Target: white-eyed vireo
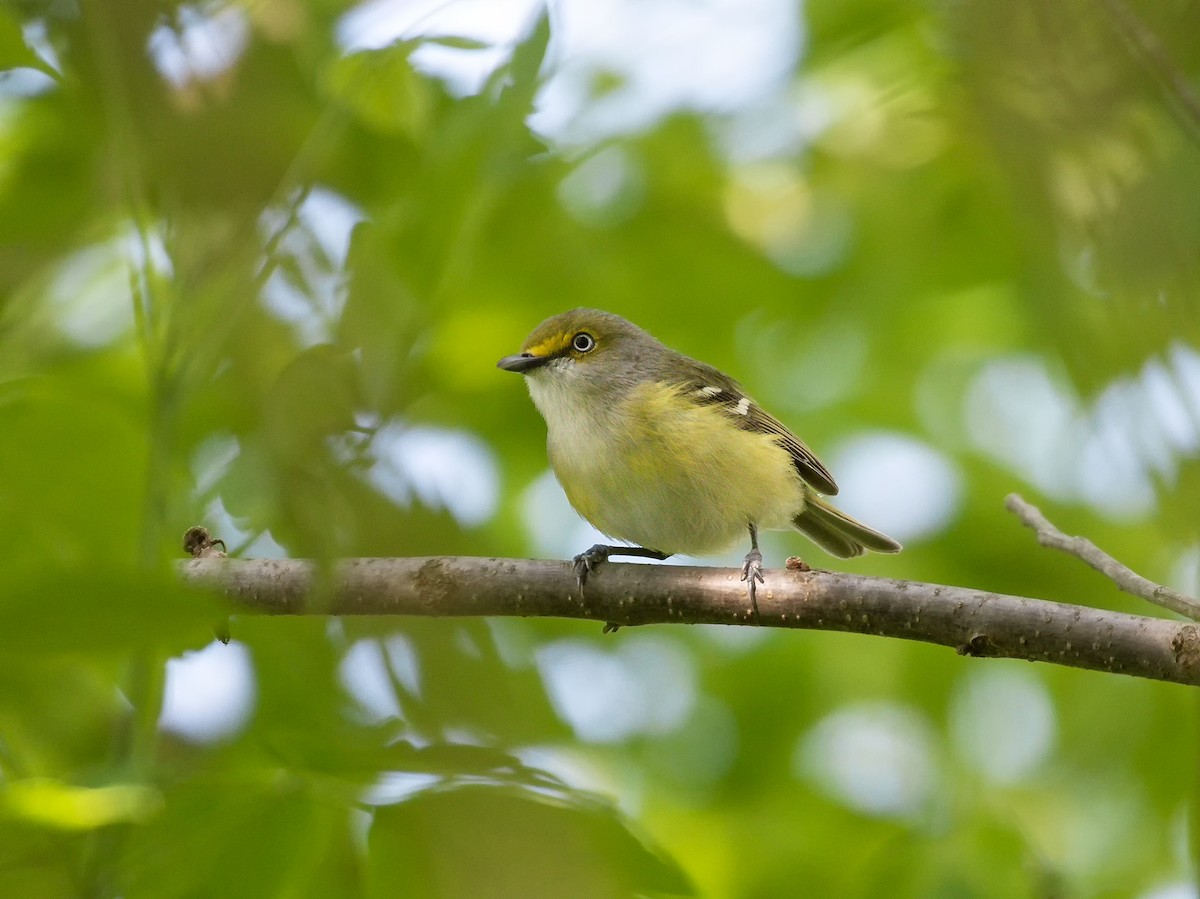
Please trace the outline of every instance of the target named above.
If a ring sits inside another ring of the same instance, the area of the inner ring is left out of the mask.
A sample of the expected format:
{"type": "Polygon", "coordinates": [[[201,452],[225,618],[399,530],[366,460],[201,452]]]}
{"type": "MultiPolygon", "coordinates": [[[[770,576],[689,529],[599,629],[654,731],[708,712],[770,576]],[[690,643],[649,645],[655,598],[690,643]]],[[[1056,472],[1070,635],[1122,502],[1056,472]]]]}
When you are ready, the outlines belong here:
{"type": "Polygon", "coordinates": [[[820,494],[836,494],[839,490],[831,474],[804,443],[749,398],[735,381],[713,367],[672,350],[643,330],[615,314],[589,309],[577,309],[546,319],[527,338],[520,354],[503,357],[497,367],[524,374],[531,396],[547,424],[549,460],[572,506],[602,533],[637,546],[594,545],[574,559],[581,588],[592,568],[613,554],[664,559],[673,554],[705,555],[725,550],[748,531],[751,544],[742,571],[756,613],[755,581],[764,582],[757,530],[797,528],[835,557],[849,558],[870,550],[888,553],[900,551],[900,544],[832,507],[820,494]]]}

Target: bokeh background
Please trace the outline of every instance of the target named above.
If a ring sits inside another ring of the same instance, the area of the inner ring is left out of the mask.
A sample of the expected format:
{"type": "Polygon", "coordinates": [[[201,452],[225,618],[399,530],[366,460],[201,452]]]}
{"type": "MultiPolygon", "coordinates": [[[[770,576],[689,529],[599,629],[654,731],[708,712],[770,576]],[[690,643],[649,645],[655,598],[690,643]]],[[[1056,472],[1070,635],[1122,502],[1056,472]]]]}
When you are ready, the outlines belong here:
{"type": "Polygon", "coordinates": [[[601,631],[580,621],[233,619],[229,646],[213,641],[220,605],[181,591],[172,574],[184,528],[205,523],[240,556],[489,555],[569,558],[596,538],[571,512],[545,464],[543,427],[519,379],[493,368],[543,317],[582,304],[624,313],[673,346],[725,369],[815,447],[840,480],[842,506],[905,542],[904,554],[836,563],[793,534],[767,537],[768,564],[799,552],[813,564],[1155,614],[1075,561],[1039,548],[1001,504],[1016,489],[1153,580],[1197,590],[1200,480],[1200,5],[1190,0],[1014,0],[1004,3],[897,0],[556,0],[548,10],[531,0],[7,0],[0,16],[0,896],[505,896],[1194,897],[1195,698],[1188,688],[1025,663],[963,659],[945,649],[857,635],[682,626],[601,631]]]}

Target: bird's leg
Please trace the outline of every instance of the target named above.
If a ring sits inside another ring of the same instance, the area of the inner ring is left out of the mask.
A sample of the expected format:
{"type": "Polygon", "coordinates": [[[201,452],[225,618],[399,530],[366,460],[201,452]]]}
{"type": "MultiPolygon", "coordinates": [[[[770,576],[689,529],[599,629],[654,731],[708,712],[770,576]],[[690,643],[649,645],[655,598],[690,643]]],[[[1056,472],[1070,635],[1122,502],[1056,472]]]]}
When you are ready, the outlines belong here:
{"type": "Polygon", "coordinates": [[[752,610],[755,621],[758,621],[758,610],[756,600],[756,582],[765,583],[762,567],[763,558],[758,546],[757,537],[757,528],[752,522],[749,526],[751,542],[751,550],[745,557],[742,572],[741,580],[747,582],[752,610]]]}
{"type": "MultiPolygon", "coordinates": [[[[600,563],[606,561],[610,556],[619,555],[642,557],[660,560],[668,558],[670,554],[641,547],[637,547],[597,544],[574,557],[574,570],[582,598],[584,586],[589,575],[600,563]]],[[[605,634],[614,632],[621,626],[612,622],[606,622],[603,630],[605,634]]]]}
{"type": "Polygon", "coordinates": [[[574,570],[581,592],[590,573],[600,564],[612,556],[623,556],[643,557],[658,560],[664,560],[671,554],[642,547],[596,544],[574,557],[574,570]]]}

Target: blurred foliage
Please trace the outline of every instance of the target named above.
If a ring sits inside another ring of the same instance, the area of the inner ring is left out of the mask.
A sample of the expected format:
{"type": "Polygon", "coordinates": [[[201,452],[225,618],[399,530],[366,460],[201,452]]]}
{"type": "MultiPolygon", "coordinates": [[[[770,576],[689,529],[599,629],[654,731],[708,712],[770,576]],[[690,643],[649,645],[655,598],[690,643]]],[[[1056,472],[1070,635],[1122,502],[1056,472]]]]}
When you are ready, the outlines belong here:
{"type": "MultiPolygon", "coordinates": [[[[541,85],[555,75],[555,17],[538,16],[477,90],[455,89],[416,63],[423,48],[477,55],[489,46],[469,35],[416,35],[377,49],[345,49],[336,36],[351,3],[334,0],[12,0],[0,6],[0,741],[0,895],[9,896],[977,896],[1193,896],[1194,701],[1184,688],[1075,671],[961,659],[942,649],[862,637],[664,627],[606,637],[577,621],[233,620],[234,645],[211,644],[221,607],[173,586],[179,534],[202,522],[244,555],[529,555],[545,516],[543,428],[517,379],[492,368],[544,316],[581,304],[622,312],[679,348],[734,373],[824,455],[866,515],[908,542],[904,555],[845,563],[849,569],[1147,612],[1082,566],[1044,551],[1002,511],[1002,495],[1017,488],[1151,578],[1195,591],[1200,490],[1200,5],[1186,0],[1024,0],[1003,4],[860,0],[804,4],[805,52],[760,109],[679,110],[644,128],[582,145],[531,129],[541,85]],[[171,708],[183,670],[191,699],[234,717],[228,726],[190,727],[171,708]],[[935,461],[916,475],[865,439],[884,436],[935,461]],[[836,464],[866,444],[877,453],[845,476],[836,464]]],[[[593,102],[622,88],[621,72],[594,72],[593,102]]],[[[768,541],[774,560],[797,550],[829,564],[791,535],[768,541]]]]}

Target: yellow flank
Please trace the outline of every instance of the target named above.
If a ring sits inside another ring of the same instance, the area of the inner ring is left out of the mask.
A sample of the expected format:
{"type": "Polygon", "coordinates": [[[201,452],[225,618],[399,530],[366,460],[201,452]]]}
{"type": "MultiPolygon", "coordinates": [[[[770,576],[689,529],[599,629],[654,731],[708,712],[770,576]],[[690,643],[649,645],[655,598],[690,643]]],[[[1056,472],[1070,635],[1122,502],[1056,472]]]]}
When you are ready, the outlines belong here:
{"type": "Polygon", "coordinates": [[[772,436],[733,427],[727,414],[715,405],[698,405],[682,395],[682,389],[649,380],[633,388],[617,407],[595,416],[576,413],[567,417],[565,431],[550,424],[549,448],[552,465],[572,505],[598,529],[609,536],[663,552],[702,555],[720,551],[745,538],[749,523],[765,529],[789,528],[794,517],[804,508],[806,490],[787,451],[772,436]]]}

